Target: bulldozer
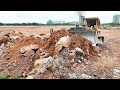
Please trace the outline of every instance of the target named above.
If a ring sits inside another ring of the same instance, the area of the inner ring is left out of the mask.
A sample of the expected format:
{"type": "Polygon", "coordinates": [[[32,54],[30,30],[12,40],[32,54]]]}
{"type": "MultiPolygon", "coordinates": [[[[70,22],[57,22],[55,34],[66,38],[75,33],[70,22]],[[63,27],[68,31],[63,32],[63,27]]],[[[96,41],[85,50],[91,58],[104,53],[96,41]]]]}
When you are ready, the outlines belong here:
{"type": "Polygon", "coordinates": [[[100,30],[100,19],[96,17],[94,18],[84,18],[83,21],[83,25],[82,26],[76,25],[76,27],[70,28],[68,31],[68,32],[73,34],[77,34],[91,41],[93,45],[93,46],[97,46],[100,45],[101,46],[104,42],[104,36],[100,36],[101,31],[100,30]]]}

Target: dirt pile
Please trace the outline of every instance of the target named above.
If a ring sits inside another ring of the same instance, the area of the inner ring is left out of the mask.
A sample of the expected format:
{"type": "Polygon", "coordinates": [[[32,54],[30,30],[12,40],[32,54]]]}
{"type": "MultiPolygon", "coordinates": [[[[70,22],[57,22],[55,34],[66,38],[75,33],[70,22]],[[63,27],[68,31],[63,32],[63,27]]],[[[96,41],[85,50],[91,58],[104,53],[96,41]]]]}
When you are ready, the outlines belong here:
{"type": "MultiPolygon", "coordinates": [[[[10,34],[7,36],[11,38],[8,44],[5,44],[9,46],[10,47],[4,50],[8,50],[7,51],[1,54],[0,67],[0,72],[8,76],[13,76],[20,75],[24,77],[30,75],[30,72],[34,74],[37,78],[36,74],[39,75],[40,72],[45,73],[43,78],[45,78],[46,73],[50,73],[47,75],[54,75],[55,73],[55,77],[53,78],[60,78],[64,76],[64,79],[66,75],[61,75],[70,72],[68,69],[73,67],[73,64],[78,63],[84,62],[84,64],[86,64],[86,60],[90,58],[89,57],[97,55],[96,49],[95,48],[90,41],[78,35],[74,35],[70,34],[67,30],[59,30],[57,31],[52,32],[49,38],[44,35],[34,35],[26,36],[21,33],[19,33],[15,34],[15,32],[11,34],[10,34]],[[57,76],[56,77],[56,72],[61,72],[57,74],[57,76]],[[36,65],[33,65],[37,63],[37,67],[36,69],[36,65]],[[54,73],[51,73],[51,69],[52,71],[54,73]],[[60,68],[62,69],[58,69],[58,67],[60,68]],[[50,68],[49,69],[49,70],[46,69],[50,68]],[[47,58],[49,59],[44,59],[47,58]]],[[[42,78],[42,76],[37,76],[41,78],[42,78]]]]}
{"type": "Polygon", "coordinates": [[[27,79],[30,77],[31,78],[44,79],[48,78],[46,79],[64,78],[68,79],[71,78],[92,78],[91,76],[84,74],[81,72],[80,71],[80,67],[83,65],[89,64],[88,63],[87,59],[90,59],[87,57],[92,57],[97,55],[98,54],[95,47],[94,47],[90,41],[78,35],[73,35],[69,33],[65,30],[59,30],[61,31],[56,31],[51,34],[50,39],[49,39],[46,47],[45,48],[45,52],[50,53],[52,57],[45,58],[39,59],[35,61],[34,69],[29,73],[27,79]],[[83,62],[83,64],[80,63],[83,62]],[[52,47],[52,52],[51,50],[52,47]],[[57,49],[57,54],[56,52],[57,49]]]}
{"type": "MultiPolygon", "coordinates": [[[[50,39],[48,39],[46,47],[45,46],[46,52],[50,53],[50,55],[52,55],[56,54],[55,51],[55,44],[59,41],[61,37],[63,37],[67,36],[65,37],[69,36],[70,38],[70,43],[67,48],[71,49],[70,50],[74,49],[78,47],[82,49],[83,50],[86,57],[90,56],[91,54],[91,56],[96,55],[97,51],[96,51],[94,46],[92,46],[92,42],[84,38],[79,35],[74,35],[70,34],[67,30],[57,30],[59,31],[55,31],[50,35],[50,39]]],[[[64,42],[66,42],[65,40],[64,42]]],[[[62,48],[64,48],[63,46],[62,48]]]]}
{"type": "Polygon", "coordinates": [[[18,33],[14,31],[0,31],[0,46],[2,43],[7,44],[9,42],[13,42],[19,39],[24,37],[23,33],[18,32],[18,33]]]}
{"type": "MultiPolygon", "coordinates": [[[[85,70],[84,69],[85,65],[82,63],[75,62],[69,59],[68,57],[64,57],[64,58],[61,56],[53,56],[55,57],[50,57],[36,60],[34,67],[35,67],[28,75],[27,79],[76,79],[93,78],[95,78],[91,76],[86,74],[84,75],[85,70]]],[[[67,52],[66,55],[64,52],[64,56],[65,55],[67,56],[67,52]]]]}
{"type": "Polygon", "coordinates": [[[48,52],[52,57],[54,55],[55,45],[59,40],[61,37],[72,35],[66,30],[59,30],[57,31],[53,31],[55,32],[51,33],[50,37],[47,41],[47,43],[45,47],[45,52],[48,52]]]}
{"type": "Polygon", "coordinates": [[[42,49],[41,49],[44,45],[45,44],[43,40],[39,38],[36,38],[32,36],[28,36],[30,37],[25,37],[20,39],[15,42],[13,42],[11,48],[9,48],[7,52],[2,55],[4,56],[0,59],[2,59],[0,65],[2,66],[1,68],[1,72],[4,74],[9,75],[7,76],[12,75],[19,75],[23,74],[27,73],[26,74],[32,70],[34,63],[35,60],[40,58],[40,55],[39,55],[42,51],[42,49]]]}
{"type": "Polygon", "coordinates": [[[91,56],[91,57],[98,54],[97,53],[97,52],[95,48],[97,47],[92,46],[92,42],[78,35],[72,35],[71,38],[71,43],[69,48],[72,49],[73,49],[78,47],[82,49],[86,57],[91,56]]]}

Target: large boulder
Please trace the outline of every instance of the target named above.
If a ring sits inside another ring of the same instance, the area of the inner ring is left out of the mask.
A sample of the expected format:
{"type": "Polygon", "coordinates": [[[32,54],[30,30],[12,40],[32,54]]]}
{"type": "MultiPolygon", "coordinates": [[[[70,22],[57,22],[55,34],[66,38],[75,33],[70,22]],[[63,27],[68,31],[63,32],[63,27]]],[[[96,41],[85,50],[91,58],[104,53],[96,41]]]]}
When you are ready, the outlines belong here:
{"type": "Polygon", "coordinates": [[[64,36],[66,37],[61,37],[57,43],[55,45],[55,49],[54,53],[56,54],[57,53],[61,50],[62,50],[63,47],[69,47],[69,46],[71,42],[71,40],[69,36],[64,36]]]}
{"type": "Polygon", "coordinates": [[[69,47],[71,40],[69,36],[64,36],[63,38],[62,36],[56,44],[57,45],[61,45],[65,47],[69,47]]]}
{"type": "Polygon", "coordinates": [[[47,58],[37,59],[34,64],[34,69],[28,74],[31,75],[29,74],[34,74],[38,72],[41,72],[42,73],[46,71],[46,70],[45,66],[44,68],[43,65],[48,63],[48,61],[53,59],[51,56],[47,58]]]}

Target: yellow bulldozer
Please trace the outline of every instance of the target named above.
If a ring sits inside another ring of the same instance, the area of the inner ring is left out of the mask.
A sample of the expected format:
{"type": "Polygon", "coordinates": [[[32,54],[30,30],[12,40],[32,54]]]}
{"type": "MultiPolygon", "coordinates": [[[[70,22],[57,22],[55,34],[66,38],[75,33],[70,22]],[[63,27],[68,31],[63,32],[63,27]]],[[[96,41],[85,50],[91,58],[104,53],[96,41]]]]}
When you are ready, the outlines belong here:
{"type": "MultiPolygon", "coordinates": [[[[104,36],[100,36],[100,19],[98,18],[84,18],[83,21],[83,25],[80,27],[79,25],[75,25],[77,26],[69,29],[68,28],[68,32],[73,34],[77,34],[84,37],[85,38],[91,41],[93,45],[93,46],[102,45],[104,42],[104,36]]],[[[50,30],[50,33],[54,32],[53,31],[52,27],[50,30]]]]}
{"type": "Polygon", "coordinates": [[[73,34],[78,34],[86,38],[92,42],[94,46],[101,45],[104,43],[104,36],[100,36],[100,19],[98,18],[84,18],[83,20],[83,24],[81,28],[79,25],[76,25],[76,27],[70,28],[68,31],[73,34]]]}

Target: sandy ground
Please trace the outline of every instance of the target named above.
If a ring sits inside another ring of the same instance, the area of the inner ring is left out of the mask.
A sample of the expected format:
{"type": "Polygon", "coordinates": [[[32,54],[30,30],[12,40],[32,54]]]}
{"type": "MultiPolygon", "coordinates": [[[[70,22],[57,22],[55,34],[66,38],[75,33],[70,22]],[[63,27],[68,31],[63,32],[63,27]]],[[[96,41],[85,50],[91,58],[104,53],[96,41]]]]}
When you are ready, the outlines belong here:
{"type": "Polygon", "coordinates": [[[103,59],[104,58],[108,59],[105,61],[109,61],[107,63],[112,66],[119,66],[120,64],[120,30],[102,30],[101,34],[105,37],[105,42],[103,46],[103,50],[101,54],[103,55],[102,58],[103,59]]]}
{"type": "Polygon", "coordinates": [[[1,26],[0,29],[0,31],[3,31],[8,30],[6,31],[10,30],[8,31],[13,31],[13,30],[17,32],[21,32],[26,34],[27,35],[37,33],[49,34],[50,32],[50,28],[53,28],[53,30],[60,30],[62,28],[68,29],[74,26],[1,26]]]}

